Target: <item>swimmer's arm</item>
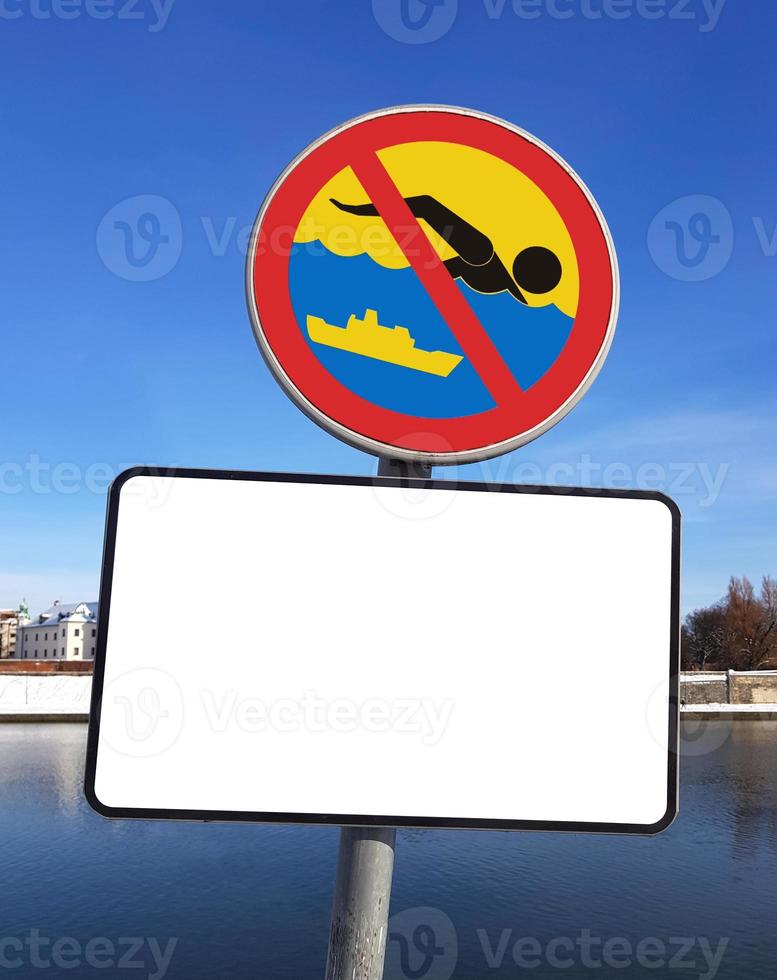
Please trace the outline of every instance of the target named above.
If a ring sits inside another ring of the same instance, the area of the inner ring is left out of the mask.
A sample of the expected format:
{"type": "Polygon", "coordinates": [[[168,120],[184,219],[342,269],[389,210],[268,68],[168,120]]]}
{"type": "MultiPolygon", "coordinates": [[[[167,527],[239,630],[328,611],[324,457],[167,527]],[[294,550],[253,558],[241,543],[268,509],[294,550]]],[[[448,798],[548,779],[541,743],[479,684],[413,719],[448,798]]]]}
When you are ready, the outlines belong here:
{"type": "MultiPolygon", "coordinates": [[[[486,265],[494,257],[494,248],[489,238],[428,194],[404,198],[414,216],[427,222],[434,231],[449,244],[465,263],[476,266],[486,265]]],[[[342,211],[361,216],[378,216],[378,211],[374,204],[350,205],[342,203],[332,198],[331,202],[342,211]]]]}

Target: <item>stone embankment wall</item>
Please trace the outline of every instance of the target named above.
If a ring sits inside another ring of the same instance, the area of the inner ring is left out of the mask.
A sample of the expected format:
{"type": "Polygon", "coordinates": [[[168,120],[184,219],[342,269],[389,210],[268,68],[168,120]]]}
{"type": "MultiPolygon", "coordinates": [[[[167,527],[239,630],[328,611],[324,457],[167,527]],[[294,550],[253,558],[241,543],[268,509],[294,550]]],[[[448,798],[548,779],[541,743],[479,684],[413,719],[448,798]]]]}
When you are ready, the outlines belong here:
{"type": "MultiPolygon", "coordinates": [[[[27,664],[13,672],[8,670],[5,661],[0,672],[0,721],[33,718],[40,720],[84,719],[88,715],[92,680],[91,672],[77,672],[46,669],[42,670],[27,664]]],[[[681,704],[689,706],[710,705],[750,706],[761,705],[777,706],[777,671],[737,672],[684,672],[681,676],[681,704]]]]}
{"type": "Polygon", "coordinates": [[[697,672],[681,674],[681,703],[690,705],[705,704],[754,705],[761,704],[777,705],[777,671],[758,671],[746,672],[729,671],[725,672],[697,672]]]}

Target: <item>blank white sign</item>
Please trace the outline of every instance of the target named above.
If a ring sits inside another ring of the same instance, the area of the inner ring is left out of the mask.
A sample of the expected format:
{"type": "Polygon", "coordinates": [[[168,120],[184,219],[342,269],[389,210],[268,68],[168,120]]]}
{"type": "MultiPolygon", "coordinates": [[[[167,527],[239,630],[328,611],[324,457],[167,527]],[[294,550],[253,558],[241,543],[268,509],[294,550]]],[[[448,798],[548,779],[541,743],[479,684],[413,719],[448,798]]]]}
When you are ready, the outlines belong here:
{"type": "Polygon", "coordinates": [[[402,487],[393,481],[219,473],[129,471],[111,492],[86,790],[94,807],[108,815],[370,823],[656,832],[669,824],[676,810],[676,739],[677,559],[679,512],[659,495],[547,490],[540,488],[402,487]]]}

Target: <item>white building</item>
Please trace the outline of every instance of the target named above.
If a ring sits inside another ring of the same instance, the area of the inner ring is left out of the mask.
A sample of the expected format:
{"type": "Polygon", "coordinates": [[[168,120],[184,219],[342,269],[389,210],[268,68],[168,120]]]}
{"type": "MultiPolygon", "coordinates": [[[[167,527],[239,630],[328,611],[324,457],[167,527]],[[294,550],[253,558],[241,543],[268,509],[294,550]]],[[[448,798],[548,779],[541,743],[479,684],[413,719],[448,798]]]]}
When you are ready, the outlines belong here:
{"type": "Polygon", "coordinates": [[[95,655],[97,631],[97,620],[98,602],[82,602],[63,606],[57,600],[52,607],[27,624],[18,626],[16,636],[15,659],[28,660],[92,661],[95,655]]]}
{"type": "Polygon", "coordinates": [[[16,645],[16,635],[18,627],[29,622],[29,617],[26,603],[23,599],[17,610],[0,610],[0,660],[13,658],[16,645]]]}

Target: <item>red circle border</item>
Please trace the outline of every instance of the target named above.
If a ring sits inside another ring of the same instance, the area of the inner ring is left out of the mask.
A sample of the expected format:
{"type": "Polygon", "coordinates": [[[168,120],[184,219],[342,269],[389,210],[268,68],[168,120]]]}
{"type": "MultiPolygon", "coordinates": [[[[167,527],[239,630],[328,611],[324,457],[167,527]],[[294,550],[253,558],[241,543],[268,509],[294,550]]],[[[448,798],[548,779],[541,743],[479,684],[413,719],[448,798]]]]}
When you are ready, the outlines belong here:
{"type": "Polygon", "coordinates": [[[578,179],[541,146],[496,120],[458,111],[410,109],[362,118],[332,134],[300,158],[278,183],[260,214],[249,254],[249,283],[261,333],[279,369],[297,392],[326,418],[364,439],[419,454],[476,454],[482,459],[490,448],[509,441],[518,445],[525,434],[549,421],[571,400],[586,379],[608,343],[615,296],[613,260],[602,223],[578,179]],[[545,375],[512,402],[475,415],[446,419],[432,419],[405,415],[378,406],[353,393],[327,371],[308,347],[293,311],[288,284],[288,266],[294,234],[311,200],[325,183],[347,164],[350,157],[405,142],[438,141],[470,145],[499,157],[534,181],[553,203],[571,235],[577,258],[580,283],[578,310],[565,346],[545,375]]]}

